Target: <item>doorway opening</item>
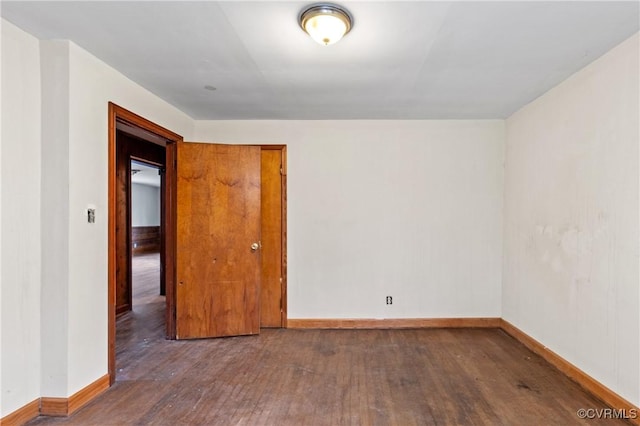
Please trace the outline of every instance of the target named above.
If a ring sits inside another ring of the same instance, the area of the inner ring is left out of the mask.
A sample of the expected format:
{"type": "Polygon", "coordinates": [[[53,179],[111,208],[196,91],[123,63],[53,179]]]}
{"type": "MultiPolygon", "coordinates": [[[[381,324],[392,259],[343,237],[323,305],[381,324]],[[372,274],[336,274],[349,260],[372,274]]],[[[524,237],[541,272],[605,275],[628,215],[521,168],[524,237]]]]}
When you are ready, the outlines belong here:
{"type": "MultiPolygon", "coordinates": [[[[131,311],[133,307],[133,239],[131,211],[131,190],[132,160],[161,170],[159,195],[160,209],[159,252],[158,257],[159,269],[160,293],[166,294],[165,303],[156,304],[161,319],[164,318],[164,329],[156,327],[167,339],[175,338],[175,301],[174,296],[175,264],[175,215],[172,200],[175,193],[175,168],[165,166],[174,163],[175,147],[182,137],[119,106],[109,102],[108,122],[109,126],[109,171],[108,280],[108,368],[111,385],[116,381],[116,358],[126,363],[123,353],[118,357],[116,350],[116,316],[131,311]]],[[[127,330],[127,318],[123,318],[119,325],[123,332],[120,339],[135,338],[135,334],[131,330],[127,330]]]]}
{"type": "MultiPolygon", "coordinates": [[[[161,276],[161,240],[162,230],[161,221],[163,205],[161,201],[162,183],[161,175],[165,170],[160,166],[140,160],[131,159],[131,179],[130,192],[131,204],[129,213],[131,217],[130,221],[132,280],[132,308],[135,312],[136,306],[151,303],[149,299],[155,296],[165,296],[165,290],[161,276]]],[[[164,297],[162,301],[164,305],[164,297]]]]}
{"type": "MultiPolygon", "coordinates": [[[[203,232],[195,233],[198,242],[215,236],[209,225],[227,221],[209,208],[196,210],[193,215],[186,215],[185,205],[191,205],[193,201],[206,199],[225,200],[212,205],[233,207],[226,191],[237,184],[226,174],[237,171],[233,156],[221,154],[225,152],[252,150],[254,157],[252,175],[256,180],[248,186],[258,193],[258,231],[248,245],[242,247],[242,256],[257,256],[259,269],[256,273],[258,302],[253,309],[261,314],[256,323],[258,328],[287,326],[286,184],[287,175],[286,145],[256,145],[252,146],[184,143],[182,137],[135,114],[109,102],[109,167],[108,288],[108,368],[111,385],[116,381],[116,316],[119,324],[135,317],[137,289],[134,282],[138,277],[136,261],[145,260],[134,253],[143,243],[133,236],[136,225],[132,227],[131,194],[132,171],[146,166],[160,170],[160,250],[154,259],[149,258],[146,267],[159,263],[160,290],[152,281],[148,284],[149,290],[141,290],[141,297],[148,297],[155,310],[156,340],[162,340],[162,330],[166,339],[176,339],[176,332],[181,319],[193,322],[194,316],[208,319],[207,313],[192,311],[188,319],[178,318],[176,307],[187,297],[194,299],[205,296],[196,289],[197,281],[179,281],[177,275],[178,255],[182,256],[182,266],[187,255],[188,265],[193,264],[193,244],[178,249],[178,222],[182,228],[204,223],[203,232]],[[212,180],[222,185],[213,191],[190,198],[192,193],[184,183],[193,181],[202,174],[193,171],[204,166],[207,176],[219,176],[212,180]],[[204,151],[192,159],[179,160],[180,154],[198,146],[204,151]],[[220,151],[219,156],[207,157],[213,151],[220,151]],[[166,299],[163,307],[162,293],[166,299]],[[180,221],[177,212],[182,212],[180,221]]],[[[136,362],[135,348],[124,345],[131,353],[118,354],[118,363],[136,362]]],[[[227,252],[222,250],[220,255],[208,259],[207,263],[222,267],[227,252]]],[[[124,326],[122,338],[136,339],[135,329],[129,330],[124,326]]],[[[224,289],[206,285],[224,298],[224,289]]],[[[118,371],[119,379],[126,378],[127,371],[118,371]]],[[[215,320],[220,323],[228,322],[229,318],[223,317],[215,320]]],[[[230,257],[229,265],[235,265],[235,258],[230,257]]],[[[244,228],[245,218],[237,222],[244,228]]],[[[211,282],[211,275],[205,274],[205,279],[211,282]]],[[[217,241],[226,244],[227,239],[217,241]]]]}
{"type": "Polygon", "coordinates": [[[165,259],[161,255],[163,246],[162,241],[163,230],[162,221],[166,207],[162,195],[164,180],[162,176],[166,162],[166,148],[145,135],[136,135],[125,125],[116,123],[116,176],[118,184],[116,192],[116,234],[118,266],[116,272],[117,281],[116,290],[116,380],[127,380],[135,370],[137,354],[146,346],[164,338],[166,306],[164,282],[161,278],[165,259]]]}
{"type": "MultiPolygon", "coordinates": [[[[124,305],[124,309],[117,305],[116,334],[116,353],[117,381],[132,379],[132,374],[136,374],[137,356],[144,347],[165,339],[165,319],[166,303],[165,290],[161,276],[161,237],[162,233],[161,219],[163,206],[161,202],[162,178],[163,168],[159,165],[139,160],[130,159],[130,178],[127,195],[120,205],[126,205],[129,199],[128,213],[129,257],[130,273],[127,279],[129,284],[123,294],[116,294],[116,301],[124,305]]],[[[126,136],[117,136],[117,144],[132,143],[126,136]]],[[[123,292],[119,285],[115,291],[123,292]]]]}

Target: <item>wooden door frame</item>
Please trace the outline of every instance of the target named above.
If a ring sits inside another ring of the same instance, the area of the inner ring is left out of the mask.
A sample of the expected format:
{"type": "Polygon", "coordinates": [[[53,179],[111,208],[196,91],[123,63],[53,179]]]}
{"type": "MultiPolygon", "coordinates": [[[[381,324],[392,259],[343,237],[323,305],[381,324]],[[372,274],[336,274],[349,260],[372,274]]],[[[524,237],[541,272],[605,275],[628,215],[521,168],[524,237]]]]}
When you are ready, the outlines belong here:
{"type": "Polygon", "coordinates": [[[108,371],[110,384],[114,384],[116,377],[116,362],[115,349],[116,327],[116,179],[116,126],[118,122],[122,122],[165,141],[166,157],[165,187],[163,195],[165,202],[164,208],[165,212],[163,227],[164,252],[165,262],[166,302],[166,334],[168,339],[175,338],[175,203],[176,188],[175,164],[176,144],[183,141],[183,137],[109,101],[108,108],[108,280],[108,371]]]}
{"type": "Polygon", "coordinates": [[[281,272],[282,276],[281,291],[281,328],[287,328],[288,315],[287,314],[287,201],[287,145],[260,145],[262,150],[279,150],[281,153],[281,226],[281,272]]]}

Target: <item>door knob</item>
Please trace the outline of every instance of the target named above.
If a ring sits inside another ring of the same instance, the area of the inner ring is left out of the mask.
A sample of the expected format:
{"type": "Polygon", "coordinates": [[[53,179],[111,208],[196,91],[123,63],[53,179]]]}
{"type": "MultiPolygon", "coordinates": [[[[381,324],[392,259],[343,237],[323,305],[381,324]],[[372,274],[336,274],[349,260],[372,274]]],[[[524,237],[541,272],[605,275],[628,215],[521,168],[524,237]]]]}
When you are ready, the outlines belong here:
{"type": "Polygon", "coordinates": [[[255,242],[251,245],[251,250],[254,251],[256,251],[259,247],[259,243],[255,242]]]}

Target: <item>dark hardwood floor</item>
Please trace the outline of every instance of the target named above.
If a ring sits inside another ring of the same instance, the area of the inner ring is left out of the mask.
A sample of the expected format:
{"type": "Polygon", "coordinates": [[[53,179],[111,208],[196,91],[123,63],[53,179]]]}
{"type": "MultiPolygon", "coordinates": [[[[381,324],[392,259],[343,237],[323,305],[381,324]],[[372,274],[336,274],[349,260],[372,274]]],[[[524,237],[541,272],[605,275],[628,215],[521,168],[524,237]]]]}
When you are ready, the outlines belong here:
{"type": "Polygon", "coordinates": [[[107,391],[69,418],[38,418],[29,424],[112,425],[514,425],[626,424],[618,420],[580,420],[576,413],[579,408],[606,408],[601,403],[502,331],[493,329],[353,330],[300,330],[266,329],[258,336],[186,341],[164,341],[163,320],[164,298],[158,295],[157,277],[150,272],[155,261],[152,254],[136,257],[135,262],[146,267],[133,269],[146,276],[146,284],[134,286],[134,309],[117,320],[117,382],[107,391]]]}
{"type": "Polygon", "coordinates": [[[133,286],[132,303],[133,307],[132,311],[119,316],[116,321],[116,381],[123,381],[135,376],[139,368],[144,369],[148,368],[145,356],[148,352],[149,347],[164,341],[165,333],[165,297],[160,295],[160,280],[159,253],[133,255],[132,264],[132,276],[133,286]]]}

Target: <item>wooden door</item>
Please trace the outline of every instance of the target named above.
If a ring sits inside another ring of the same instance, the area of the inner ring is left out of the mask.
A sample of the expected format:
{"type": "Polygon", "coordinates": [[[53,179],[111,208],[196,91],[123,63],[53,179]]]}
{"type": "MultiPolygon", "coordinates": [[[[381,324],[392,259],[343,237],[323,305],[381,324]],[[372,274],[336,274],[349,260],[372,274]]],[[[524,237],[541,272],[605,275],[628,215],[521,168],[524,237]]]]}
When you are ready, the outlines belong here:
{"type": "Polygon", "coordinates": [[[261,252],[259,248],[261,223],[261,198],[260,183],[261,149],[256,146],[240,146],[194,143],[179,143],[177,147],[177,225],[176,248],[176,324],[177,338],[198,338],[258,334],[260,329],[260,306],[261,252]]]}
{"type": "Polygon", "coordinates": [[[282,183],[283,173],[283,152],[280,146],[267,146],[262,148],[261,163],[261,200],[262,222],[261,228],[262,248],[261,306],[260,317],[262,327],[283,327],[283,273],[282,269],[283,263],[283,246],[282,242],[283,210],[282,183]]]}

